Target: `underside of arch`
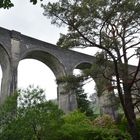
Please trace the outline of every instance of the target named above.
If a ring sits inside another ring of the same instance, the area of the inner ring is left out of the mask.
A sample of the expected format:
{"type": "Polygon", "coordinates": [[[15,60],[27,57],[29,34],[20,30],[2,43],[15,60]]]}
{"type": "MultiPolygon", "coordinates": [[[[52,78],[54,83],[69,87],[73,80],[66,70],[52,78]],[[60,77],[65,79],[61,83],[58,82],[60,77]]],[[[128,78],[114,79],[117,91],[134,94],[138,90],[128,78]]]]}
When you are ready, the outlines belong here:
{"type": "Polygon", "coordinates": [[[79,64],[75,66],[75,69],[79,69],[82,70],[91,68],[92,64],[88,62],[83,62],[79,63],[79,64]]]}
{"type": "Polygon", "coordinates": [[[53,72],[56,77],[57,78],[58,78],[65,75],[65,71],[64,67],[60,61],[55,57],[51,54],[47,52],[41,51],[39,51],[35,50],[37,51],[32,51],[27,53],[22,59],[34,59],[38,60],[42,62],[50,68],[53,72]]]}

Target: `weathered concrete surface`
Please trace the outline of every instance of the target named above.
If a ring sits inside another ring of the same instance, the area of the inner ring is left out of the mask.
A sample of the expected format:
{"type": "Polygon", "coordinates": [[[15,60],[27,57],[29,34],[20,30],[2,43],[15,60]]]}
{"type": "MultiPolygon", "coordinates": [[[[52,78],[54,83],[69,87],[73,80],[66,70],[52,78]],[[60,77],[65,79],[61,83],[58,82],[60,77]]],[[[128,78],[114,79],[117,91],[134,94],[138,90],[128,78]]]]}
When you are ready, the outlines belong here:
{"type": "MultiPolygon", "coordinates": [[[[48,66],[53,72],[56,77],[57,78],[68,75],[72,75],[73,71],[76,66],[80,66],[81,69],[82,67],[81,63],[92,64],[95,60],[95,58],[84,54],[68,50],[62,49],[56,46],[36,39],[23,35],[20,33],[15,31],[11,31],[3,28],[0,28],[0,62],[2,69],[3,74],[1,88],[0,98],[0,102],[3,103],[7,96],[8,96],[14,93],[14,92],[17,88],[17,69],[20,61],[27,58],[36,59],[42,62],[48,66]]],[[[58,99],[59,107],[64,110],[63,111],[67,113],[68,112],[75,109],[77,107],[76,96],[72,94],[69,93],[61,94],[61,91],[65,89],[63,87],[62,85],[58,85],[58,99]]]]}

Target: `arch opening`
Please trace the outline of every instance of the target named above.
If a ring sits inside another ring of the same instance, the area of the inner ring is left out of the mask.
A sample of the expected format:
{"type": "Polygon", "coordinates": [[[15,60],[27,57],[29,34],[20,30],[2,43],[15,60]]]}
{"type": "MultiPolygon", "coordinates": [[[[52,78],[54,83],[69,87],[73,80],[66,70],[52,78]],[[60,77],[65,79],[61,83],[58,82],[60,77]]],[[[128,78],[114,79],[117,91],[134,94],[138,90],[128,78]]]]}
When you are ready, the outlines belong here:
{"type": "MultiPolygon", "coordinates": [[[[88,76],[86,80],[82,82],[84,83],[83,84],[82,88],[87,95],[87,98],[90,102],[90,104],[93,109],[94,114],[100,114],[99,101],[97,96],[96,85],[95,81],[94,80],[91,76],[88,76]]],[[[90,69],[92,65],[92,64],[85,62],[78,64],[73,71],[73,75],[78,76],[82,76],[84,74],[84,70],[86,69],[90,69]]]]}
{"type": "MultiPolygon", "coordinates": [[[[57,101],[59,100],[58,93],[59,95],[57,86],[55,82],[56,80],[54,79],[58,79],[60,77],[65,75],[65,71],[64,67],[61,62],[56,58],[58,57],[56,57],[50,53],[44,51],[38,50],[33,50],[25,52],[25,54],[23,54],[23,55],[19,66],[19,68],[22,63],[21,62],[23,62],[28,59],[28,61],[31,60],[29,61],[33,60],[35,62],[36,60],[36,62],[41,64],[43,66],[35,66],[37,67],[33,69],[31,73],[35,71],[36,68],[40,67],[46,67],[44,68],[48,70],[45,70],[44,75],[42,71],[43,70],[39,70],[39,71],[35,73],[39,75],[41,74],[44,76],[40,79],[45,79],[48,81],[43,82],[43,84],[46,83],[48,83],[49,86],[47,86],[47,84],[44,85],[44,86],[47,92],[47,88],[48,89],[50,88],[52,89],[48,91],[48,93],[46,93],[47,98],[53,100],[51,99],[56,99],[57,97],[57,101]],[[52,93],[53,91],[55,95],[52,95],[51,91],[52,93]],[[45,77],[46,74],[48,74],[49,75],[45,77]],[[51,77],[53,78],[48,78],[48,76],[51,77]],[[51,94],[51,97],[48,96],[50,96],[51,94]],[[49,69],[49,73],[48,71],[49,69]]],[[[20,88],[20,84],[18,84],[19,86],[20,88]]],[[[32,66],[34,65],[33,63],[32,66]]],[[[20,74],[20,69],[19,72],[20,74]]],[[[19,78],[20,80],[20,75],[19,78]]],[[[41,83],[40,81],[39,83],[41,83]]]]}
{"type": "Polygon", "coordinates": [[[35,59],[24,59],[20,61],[18,68],[18,88],[26,89],[29,85],[33,85],[35,87],[39,86],[37,87],[44,89],[45,91],[45,95],[47,100],[53,100],[57,99],[57,91],[56,78],[54,74],[50,68],[46,65],[40,61],[35,59]]]}
{"type": "MultiPolygon", "coordinates": [[[[94,79],[93,78],[89,76],[84,82],[83,85],[84,92],[88,94],[87,95],[88,99],[90,99],[90,95],[95,93],[95,84],[96,86],[94,79]]],[[[92,65],[92,64],[85,62],[81,62],[83,63],[78,64],[73,71],[73,75],[77,76],[80,75],[78,76],[82,75],[85,69],[90,69],[92,65]]]]}
{"type": "Polygon", "coordinates": [[[34,59],[39,61],[43,63],[49,67],[53,72],[57,79],[58,78],[61,76],[64,76],[65,75],[65,71],[64,67],[60,61],[53,55],[47,52],[36,50],[32,50],[34,51],[31,51],[27,53],[23,56],[22,60],[25,59],[34,59]]]}
{"type": "MultiPolygon", "coordinates": [[[[92,95],[96,93],[95,88],[96,84],[93,78],[89,76],[83,83],[83,87],[82,87],[85,93],[87,93],[87,96],[90,101],[92,96],[93,97],[92,95]]],[[[82,75],[83,71],[83,70],[78,69],[74,69],[73,71],[73,75],[78,76],[82,75]]]]}
{"type": "MultiPolygon", "coordinates": [[[[115,97],[113,92],[117,92],[115,91],[114,87],[116,86],[115,83],[109,83],[106,80],[105,78],[103,81],[102,77],[96,76],[98,75],[92,75],[95,73],[93,72],[93,74],[91,72],[91,77],[89,75],[89,79],[88,79],[85,81],[84,82],[89,84],[84,85],[83,87],[89,98],[90,97],[94,102],[95,100],[94,105],[95,109],[94,110],[94,114],[106,114],[110,115],[113,119],[117,120],[118,115],[117,112],[117,108],[116,104],[117,105],[115,101],[118,101],[114,99],[117,97],[115,97]],[[95,85],[90,87],[89,83],[90,79],[92,80],[90,81],[95,80],[94,84],[95,85]],[[92,87],[94,87],[93,89],[94,91],[93,94],[91,94],[90,96],[89,91],[92,87]],[[85,89],[85,88],[87,88],[87,92],[85,89]],[[95,88],[97,89],[95,90],[94,90],[95,88]],[[96,81],[96,85],[95,83],[96,81]],[[112,90],[113,88],[114,90],[112,90]]],[[[83,67],[84,65],[85,64],[88,66],[91,66],[86,64],[88,63],[86,63],[82,63],[78,65],[74,68],[78,69],[76,68],[80,69],[81,72],[79,73],[83,73],[82,71],[85,69],[89,69],[90,67],[85,68],[83,67]]],[[[92,70],[92,71],[94,71],[93,67],[92,70]]],[[[112,79],[114,78],[112,75],[112,79]]],[[[117,93],[116,94],[117,96],[117,93]]]]}
{"type": "Polygon", "coordinates": [[[91,68],[92,64],[91,64],[87,62],[83,62],[79,64],[74,68],[77,69],[82,70],[91,68]]]}

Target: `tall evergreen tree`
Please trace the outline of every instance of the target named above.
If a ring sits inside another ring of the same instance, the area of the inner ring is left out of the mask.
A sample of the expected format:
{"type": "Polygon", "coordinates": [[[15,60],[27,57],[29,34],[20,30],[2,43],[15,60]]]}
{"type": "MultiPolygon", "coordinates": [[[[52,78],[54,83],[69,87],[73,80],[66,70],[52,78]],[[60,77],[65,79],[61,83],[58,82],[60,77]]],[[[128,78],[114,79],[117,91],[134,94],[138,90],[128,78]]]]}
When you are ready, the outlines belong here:
{"type": "Polygon", "coordinates": [[[44,9],[44,15],[51,18],[52,24],[59,26],[67,25],[68,29],[68,33],[65,35],[61,35],[58,45],[64,48],[77,47],[95,47],[105,52],[107,61],[105,62],[112,62],[110,66],[108,63],[108,67],[114,71],[109,75],[105,71],[104,75],[110,82],[110,76],[113,75],[115,76],[116,86],[118,93],[119,98],[124,111],[125,116],[127,119],[129,127],[129,131],[133,139],[134,140],[138,140],[140,136],[139,137],[139,132],[136,123],[136,115],[134,111],[134,106],[132,97],[134,92],[140,90],[136,86],[140,80],[139,74],[140,72],[140,48],[139,50],[140,40],[139,38],[140,34],[140,0],[70,0],[72,1],[66,0],[60,0],[54,3],[50,3],[47,5],[41,5],[44,9]],[[137,57],[138,62],[137,63],[137,68],[130,71],[129,66],[131,59],[137,57]]]}
{"type": "MultiPolygon", "coordinates": [[[[87,93],[84,92],[83,86],[83,82],[85,79],[85,77],[83,76],[76,76],[72,75],[74,76],[69,76],[63,77],[57,80],[57,82],[60,84],[61,83],[65,84],[64,89],[65,87],[65,92],[67,92],[67,93],[76,95],[77,104],[78,108],[81,112],[84,112],[87,116],[91,116],[93,115],[93,111],[91,107],[90,106],[90,102],[87,98],[87,93]]],[[[61,93],[64,94],[66,93],[61,93]]]]}

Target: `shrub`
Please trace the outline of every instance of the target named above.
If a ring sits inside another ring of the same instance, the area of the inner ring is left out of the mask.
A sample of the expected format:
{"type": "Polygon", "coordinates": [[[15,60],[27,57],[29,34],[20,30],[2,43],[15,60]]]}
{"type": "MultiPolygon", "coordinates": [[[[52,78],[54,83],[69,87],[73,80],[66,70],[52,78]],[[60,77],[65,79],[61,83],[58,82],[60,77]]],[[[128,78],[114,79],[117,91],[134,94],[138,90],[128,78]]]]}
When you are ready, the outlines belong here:
{"type": "MultiPolygon", "coordinates": [[[[60,140],[94,140],[130,140],[130,138],[128,134],[126,133],[121,132],[121,131],[114,127],[114,129],[111,125],[111,122],[107,128],[101,126],[93,125],[91,121],[89,120],[85,114],[78,111],[75,111],[65,116],[64,117],[64,124],[61,128],[60,132],[61,136],[61,138],[60,140]],[[111,126],[111,129],[108,127],[111,126]]],[[[110,120],[110,117],[106,116],[104,117],[106,121],[105,121],[104,125],[106,124],[107,126],[107,122],[111,121],[110,120]]],[[[115,124],[112,125],[115,126],[115,124]]],[[[114,123],[113,120],[112,122],[114,123]]]]}
{"type": "Polygon", "coordinates": [[[112,118],[112,117],[108,115],[105,115],[97,117],[94,121],[93,119],[93,124],[96,128],[97,125],[97,127],[108,128],[116,128],[115,122],[112,118]]]}
{"type": "Polygon", "coordinates": [[[85,140],[131,140],[129,135],[126,133],[124,133],[117,129],[112,129],[97,127],[95,127],[91,130],[93,131],[88,132],[85,140]]]}
{"type": "Polygon", "coordinates": [[[81,111],[76,111],[72,112],[64,116],[64,124],[61,128],[61,139],[66,140],[86,140],[85,137],[86,136],[88,131],[92,131],[92,124],[85,114],[80,112],[81,111]]]}

